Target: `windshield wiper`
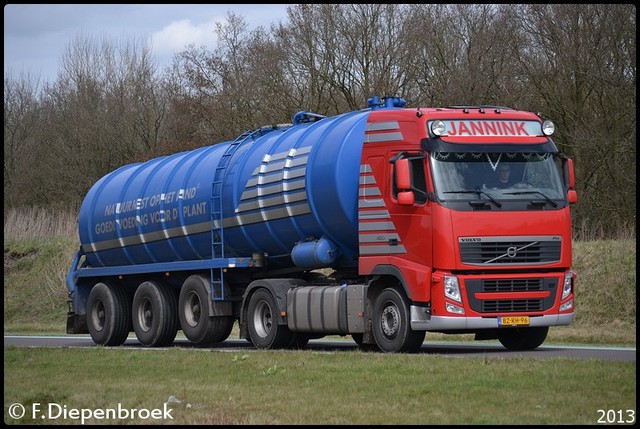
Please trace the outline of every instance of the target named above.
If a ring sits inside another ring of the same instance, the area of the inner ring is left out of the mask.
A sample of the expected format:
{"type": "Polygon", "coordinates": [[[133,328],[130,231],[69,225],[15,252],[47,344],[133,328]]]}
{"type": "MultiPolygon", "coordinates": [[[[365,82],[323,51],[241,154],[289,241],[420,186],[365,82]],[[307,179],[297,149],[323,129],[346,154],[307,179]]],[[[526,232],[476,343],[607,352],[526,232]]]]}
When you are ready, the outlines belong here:
{"type": "Polygon", "coordinates": [[[447,194],[451,193],[460,194],[477,194],[478,196],[483,195],[484,195],[499,208],[502,207],[502,204],[494,199],[490,195],[485,192],[481,190],[458,190],[456,191],[446,191],[442,193],[447,194]]]}
{"type": "Polygon", "coordinates": [[[507,192],[504,194],[515,195],[536,194],[540,195],[550,204],[554,207],[557,207],[557,203],[551,199],[546,195],[543,193],[539,191],[519,191],[515,192],[507,192]]]}

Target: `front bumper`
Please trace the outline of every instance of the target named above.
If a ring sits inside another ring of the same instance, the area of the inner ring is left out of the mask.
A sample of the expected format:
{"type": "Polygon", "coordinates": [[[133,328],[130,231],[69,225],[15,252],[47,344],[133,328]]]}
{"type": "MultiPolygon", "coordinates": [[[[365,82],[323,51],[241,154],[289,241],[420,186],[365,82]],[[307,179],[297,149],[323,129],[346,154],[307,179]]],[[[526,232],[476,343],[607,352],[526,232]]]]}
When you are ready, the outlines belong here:
{"type": "MultiPolygon", "coordinates": [[[[435,316],[431,316],[424,307],[411,306],[411,329],[418,331],[445,331],[468,330],[486,329],[499,328],[498,324],[497,317],[471,317],[435,316]]],[[[530,327],[570,325],[573,321],[574,317],[574,312],[560,314],[536,316],[530,316],[530,327]]]]}

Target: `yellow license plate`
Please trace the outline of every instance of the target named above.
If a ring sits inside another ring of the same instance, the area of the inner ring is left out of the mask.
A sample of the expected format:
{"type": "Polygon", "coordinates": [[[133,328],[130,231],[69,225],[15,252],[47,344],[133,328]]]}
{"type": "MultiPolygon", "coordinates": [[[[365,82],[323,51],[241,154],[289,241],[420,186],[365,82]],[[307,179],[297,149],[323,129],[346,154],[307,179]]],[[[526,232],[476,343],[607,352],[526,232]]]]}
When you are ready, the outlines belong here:
{"type": "Polygon", "coordinates": [[[526,326],[530,324],[530,320],[529,316],[517,316],[513,317],[499,317],[498,322],[499,326],[526,326]]]}

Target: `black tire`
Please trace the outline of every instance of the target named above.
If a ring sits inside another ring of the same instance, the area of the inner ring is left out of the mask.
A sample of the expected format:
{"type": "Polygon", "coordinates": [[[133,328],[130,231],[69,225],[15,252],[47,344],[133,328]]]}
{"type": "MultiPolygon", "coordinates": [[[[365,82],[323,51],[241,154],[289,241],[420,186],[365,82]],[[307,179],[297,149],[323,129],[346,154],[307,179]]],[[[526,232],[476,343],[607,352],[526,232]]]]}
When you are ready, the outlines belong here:
{"type": "Polygon", "coordinates": [[[373,312],[373,333],[377,346],[384,352],[413,352],[418,350],[424,341],[425,335],[425,331],[413,331],[410,326],[410,313],[409,306],[401,294],[396,289],[388,288],[381,292],[379,296],[375,300],[373,312]]]}
{"type": "Polygon", "coordinates": [[[249,332],[249,336],[254,346],[260,349],[272,349],[285,348],[293,346],[295,341],[294,335],[286,325],[279,325],[277,321],[279,312],[275,299],[269,291],[265,289],[259,289],[251,296],[248,307],[247,318],[247,327],[249,332]]]}
{"type": "Polygon", "coordinates": [[[212,344],[224,341],[229,337],[233,328],[234,320],[233,316],[216,316],[210,317],[208,310],[208,302],[210,298],[209,292],[206,286],[207,281],[204,277],[197,275],[192,275],[186,279],[181,288],[178,307],[180,326],[186,338],[191,342],[198,345],[203,345],[212,344]]]}
{"type": "Polygon", "coordinates": [[[138,287],[134,295],[132,309],[132,319],[134,331],[139,342],[146,347],[162,347],[172,344],[176,336],[178,328],[177,307],[175,294],[169,285],[155,281],[145,281],[138,287]]]}
{"type": "Polygon", "coordinates": [[[498,339],[503,346],[509,350],[515,351],[532,350],[540,346],[546,339],[548,333],[549,327],[526,327],[524,328],[515,328],[501,329],[498,334],[498,339]]]}
{"type": "Polygon", "coordinates": [[[95,284],[89,295],[86,306],[86,313],[87,327],[92,339],[97,345],[110,346],[118,346],[123,344],[126,340],[130,331],[131,323],[131,314],[130,301],[127,295],[121,286],[103,282],[95,284]]]}

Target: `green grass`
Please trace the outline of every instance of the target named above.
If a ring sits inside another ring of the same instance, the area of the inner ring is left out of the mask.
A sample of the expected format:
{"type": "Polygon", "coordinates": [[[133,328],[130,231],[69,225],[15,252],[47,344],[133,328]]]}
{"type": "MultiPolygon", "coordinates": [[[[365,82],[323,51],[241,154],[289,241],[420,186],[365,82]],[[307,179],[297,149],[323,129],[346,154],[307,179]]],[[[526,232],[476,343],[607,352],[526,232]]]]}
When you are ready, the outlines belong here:
{"type": "Polygon", "coordinates": [[[4,239],[4,332],[41,333],[64,333],[66,329],[67,299],[66,277],[77,246],[71,239],[58,237],[26,240],[4,239]]]}
{"type": "MultiPolygon", "coordinates": [[[[19,403],[32,410],[34,404],[54,403],[69,408],[87,409],[124,408],[159,409],[173,395],[181,402],[172,405],[172,420],[154,423],[193,424],[565,424],[596,424],[599,409],[635,409],[635,362],[608,362],[597,360],[498,358],[457,358],[408,354],[363,353],[357,350],[333,353],[320,353],[309,351],[254,351],[243,353],[171,348],[164,350],[133,350],[124,348],[50,349],[5,347],[5,404],[19,403]]],[[[72,419],[33,419],[30,410],[26,417],[16,421],[5,416],[5,423],[79,424],[72,419]]],[[[153,421],[116,419],[109,424],[149,423],[153,421]]],[[[95,419],[86,423],[105,423],[95,419]]]]}

